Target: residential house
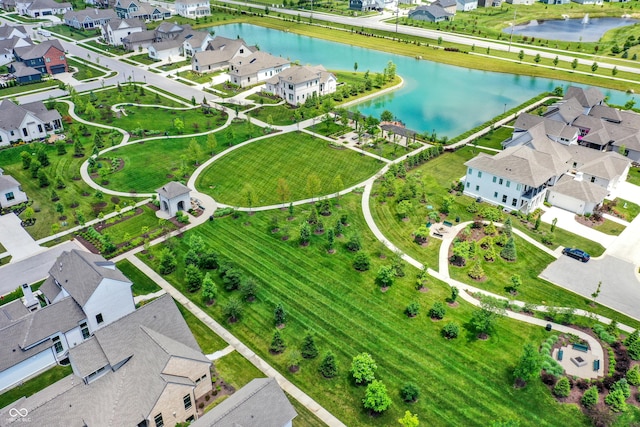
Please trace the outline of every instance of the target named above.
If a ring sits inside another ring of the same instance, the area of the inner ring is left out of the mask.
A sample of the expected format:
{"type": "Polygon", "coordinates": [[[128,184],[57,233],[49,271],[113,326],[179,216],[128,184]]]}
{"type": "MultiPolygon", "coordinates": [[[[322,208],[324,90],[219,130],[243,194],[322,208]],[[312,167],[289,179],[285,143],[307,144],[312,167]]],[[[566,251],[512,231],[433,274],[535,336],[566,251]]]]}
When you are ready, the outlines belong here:
{"type": "Polygon", "coordinates": [[[6,40],[15,37],[23,39],[28,38],[28,34],[23,25],[19,25],[13,26],[6,24],[0,25],[0,40],[6,40]]]}
{"type": "Polygon", "coordinates": [[[42,300],[46,304],[42,309],[27,284],[23,286],[24,302],[18,300],[0,307],[0,340],[3,344],[0,348],[0,391],[10,387],[68,358],[71,349],[89,339],[92,334],[135,310],[131,288],[132,283],[110,262],[98,255],[76,250],[61,254],[49,271],[49,276],[41,286],[42,300]]]}
{"type": "Polygon", "coordinates": [[[430,22],[440,22],[451,19],[455,15],[448,12],[445,9],[438,5],[429,5],[427,6],[420,6],[410,11],[408,15],[410,19],[420,20],[430,22]]]}
{"type": "Polygon", "coordinates": [[[62,129],[62,123],[60,115],[56,109],[47,110],[44,104],[40,101],[17,105],[10,100],[6,99],[0,101],[0,146],[6,146],[13,142],[22,141],[28,142],[37,139],[45,138],[51,132],[62,129]]]}
{"type": "Polygon", "coordinates": [[[336,78],[333,74],[328,72],[321,66],[296,66],[285,69],[276,75],[266,80],[266,86],[265,91],[276,95],[280,97],[290,104],[295,106],[300,104],[306,102],[307,98],[326,95],[335,92],[337,83],[336,78]]]}
{"type": "Polygon", "coordinates": [[[73,373],[32,396],[23,398],[1,411],[0,415],[8,426],[21,425],[22,419],[8,412],[10,407],[24,408],[28,412],[29,421],[35,425],[51,425],[52,419],[59,425],[71,427],[112,425],[117,426],[156,426],[172,427],[179,423],[191,423],[197,418],[196,400],[213,391],[210,371],[211,363],[203,354],[172,298],[168,295],[164,295],[91,334],[76,346],[69,350],[69,361],[73,369],[73,373]]]}
{"type": "Polygon", "coordinates": [[[430,4],[433,6],[433,5],[442,7],[445,11],[454,15],[455,15],[457,10],[458,10],[458,5],[457,0],[437,0],[430,4]]]}
{"type": "Polygon", "coordinates": [[[0,0],[0,9],[7,11],[14,11],[16,3],[15,0],[0,0]]]}
{"type": "Polygon", "coordinates": [[[569,4],[570,2],[570,0],[540,0],[541,3],[550,5],[554,5],[569,4]]]}
{"type": "Polygon", "coordinates": [[[191,424],[192,427],[222,427],[251,426],[256,425],[258,419],[261,427],[292,427],[292,421],[297,415],[296,411],[274,378],[258,378],[253,380],[191,424]]]}
{"type": "Polygon", "coordinates": [[[176,216],[178,211],[185,211],[191,208],[190,195],[190,188],[176,181],[172,181],[160,188],[156,189],[161,211],[166,213],[170,218],[176,216]]]}
{"type": "Polygon", "coordinates": [[[23,192],[20,183],[16,179],[9,175],[4,175],[2,170],[0,167],[0,208],[5,208],[27,201],[27,196],[25,192],[23,192]]]}
{"type": "Polygon", "coordinates": [[[166,41],[155,42],[151,44],[148,48],[148,54],[150,58],[157,60],[164,60],[174,58],[178,58],[182,54],[183,40],[164,40],[166,41]]]}
{"type": "Polygon", "coordinates": [[[183,53],[185,57],[190,57],[194,55],[194,53],[204,51],[208,45],[215,38],[207,31],[201,31],[191,30],[189,33],[184,35],[184,39],[182,49],[183,53]]]}
{"type": "Polygon", "coordinates": [[[135,19],[119,19],[115,18],[115,19],[101,26],[101,33],[102,37],[107,44],[114,46],[123,46],[123,40],[135,33],[140,33],[146,30],[146,25],[142,21],[135,19]]]}
{"type": "Polygon", "coordinates": [[[16,47],[22,47],[33,46],[33,43],[30,38],[26,37],[24,38],[13,36],[11,38],[0,40],[0,65],[4,65],[11,62],[15,60],[13,52],[16,47]]]}
{"type": "Polygon", "coordinates": [[[9,64],[8,68],[10,72],[18,83],[22,84],[26,84],[41,81],[43,73],[39,70],[35,68],[27,66],[20,62],[14,62],[9,64]]]}
{"type": "Polygon", "coordinates": [[[37,18],[43,16],[62,15],[68,11],[73,10],[71,3],[65,2],[58,3],[54,0],[15,0],[15,10],[21,15],[29,16],[33,18],[37,18]]]}
{"type": "Polygon", "coordinates": [[[181,16],[194,19],[200,17],[209,16],[211,13],[210,4],[209,0],[176,0],[174,5],[176,13],[181,16]]]}
{"type": "Polygon", "coordinates": [[[349,0],[349,9],[352,10],[360,11],[364,12],[369,11],[382,11],[385,7],[385,0],[349,0]]]}
{"type": "Polygon", "coordinates": [[[122,39],[122,43],[124,48],[129,51],[141,50],[149,47],[154,41],[156,37],[155,35],[155,31],[151,30],[147,30],[139,32],[134,32],[127,36],[122,39]]]}
{"type": "Polygon", "coordinates": [[[196,72],[202,73],[228,67],[231,59],[238,57],[244,57],[248,56],[258,49],[248,46],[243,39],[232,39],[216,36],[213,40],[209,41],[207,47],[202,51],[194,53],[191,60],[192,70],[196,72]]]}
{"type": "Polygon", "coordinates": [[[176,23],[164,22],[157,27],[155,31],[156,37],[158,41],[169,40],[173,40],[179,38],[184,32],[188,33],[192,29],[190,25],[186,24],[184,25],[180,25],[176,23]]]}
{"type": "Polygon", "coordinates": [[[571,1],[579,4],[588,5],[601,5],[603,4],[603,0],[571,0],[571,1]]]}
{"type": "Polygon", "coordinates": [[[56,74],[68,71],[68,67],[65,53],[63,48],[59,41],[55,40],[48,40],[36,45],[14,48],[14,54],[16,61],[23,62],[25,66],[37,69],[44,74],[56,74]]]}
{"type": "Polygon", "coordinates": [[[534,2],[534,0],[506,0],[506,3],[516,5],[532,5],[534,2]]]}
{"type": "Polygon", "coordinates": [[[154,6],[148,3],[132,0],[117,0],[114,6],[114,10],[120,19],[131,19],[152,20],[152,21],[170,18],[171,14],[169,10],[159,6],[154,6]]]}
{"type": "Polygon", "coordinates": [[[261,51],[257,51],[246,57],[240,56],[230,60],[229,75],[229,81],[242,87],[250,86],[266,80],[275,76],[282,71],[290,67],[290,61],[261,51]]]}
{"type": "MultiPolygon", "coordinates": [[[[478,7],[500,7],[502,3],[502,0],[478,0],[478,7]]],[[[527,0],[532,2],[534,0],[527,0]]]]}
{"type": "Polygon", "coordinates": [[[87,30],[96,29],[112,20],[116,19],[117,17],[116,13],[110,9],[94,9],[89,8],[79,11],[70,11],[65,13],[63,18],[65,25],[69,26],[73,28],[87,30]]]}
{"type": "Polygon", "coordinates": [[[476,0],[456,0],[456,10],[459,11],[466,12],[477,9],[478,5],[478,1],[476,0]]]}

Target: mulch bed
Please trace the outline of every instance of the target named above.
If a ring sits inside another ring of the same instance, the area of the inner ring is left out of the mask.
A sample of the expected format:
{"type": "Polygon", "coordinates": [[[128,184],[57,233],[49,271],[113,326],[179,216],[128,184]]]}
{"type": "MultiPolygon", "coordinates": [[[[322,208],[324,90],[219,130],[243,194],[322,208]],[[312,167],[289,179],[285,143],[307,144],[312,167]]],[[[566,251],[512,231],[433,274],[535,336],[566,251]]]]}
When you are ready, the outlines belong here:
{"type": "Polygon", "coordinates": [[[86,240],[81,236],[77,235],[74,235],[75,239],[88,249],[91,253],[98,254],[101,252],[91,243],[86,240]]]}

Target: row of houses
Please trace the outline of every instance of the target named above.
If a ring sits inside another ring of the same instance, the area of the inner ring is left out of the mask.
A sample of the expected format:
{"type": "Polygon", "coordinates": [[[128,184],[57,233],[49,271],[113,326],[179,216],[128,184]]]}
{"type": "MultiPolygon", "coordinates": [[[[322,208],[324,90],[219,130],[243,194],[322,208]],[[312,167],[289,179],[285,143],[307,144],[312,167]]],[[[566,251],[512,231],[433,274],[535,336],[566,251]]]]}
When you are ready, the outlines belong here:
{"type": "Polygon", "coordinates": [[[36,296],[27,284],[22,286],[24,297],[0,307],[0,392],[56,365],[70,365],[73,373],[31,396],[22,398],[0,410],[2,425],[21,425],[26,420],[37,425],[74,427],[103,425],[174,426],[179,423],[190,423],[195,426],[257,425],[255,420],[260,419],[260,425],[278,427],[291,426],[292,420],[297,414],[274,379],[256,379],[211,411],[199,417],[197,401],[212,392],[211,361],[204,355],[171,297],[167,295],[160,297],[136,310],[131,292],[132,282],[117,269],[114,263],[94,254],[77,250],[61,254],[49,271],[49,275],[36,296]]]}
{"type": "Polygon", "coordinates": [[[594,88],[585,89],[570,87],[561,101],[549,107],[543,116],[521,114],[516,120],[512,137],[503,143],[504,150],[494,156],[482,153],[465,163],[467,171],[464,181],[464,193],[500,206],[507,210],[517,210],[527,213],[539,208],[545,202],[579,214],[592,213],[626,178],[632,161],[640,161],[640,115],[627,111],[621,111],[605,105],[603,93],[594,88]]]}

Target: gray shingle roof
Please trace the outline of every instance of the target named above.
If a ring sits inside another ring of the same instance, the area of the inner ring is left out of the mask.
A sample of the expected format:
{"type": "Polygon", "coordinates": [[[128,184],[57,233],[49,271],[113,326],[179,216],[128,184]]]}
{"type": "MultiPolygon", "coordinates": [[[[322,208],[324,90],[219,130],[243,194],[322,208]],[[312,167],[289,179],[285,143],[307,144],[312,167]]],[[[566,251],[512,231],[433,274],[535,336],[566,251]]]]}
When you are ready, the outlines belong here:
{"type": "Polygon", "coordinates": [[[253,380],[190,425],[194,427],[282,427],[298,415],[275,379],[271,378],[260,378],[253,380]]]}
{"type": "MultiPolygon", "coordinates": [[[[42,75],[42,72],[34,68],[27,66],[20,62],[14,62],[10,64],[13,68],[12,74],[16,77],[22,77],[38,75],[42,75]]],[[[18,123],[16,127],[20,124],[18,123]]]]}
{"type": "Polygon", "coordinates": [[[307,82],[311,80],[317,79],[321,81],[325,81],[331,73],[329,73],[321,66],[293,66],[286,69],[281,72],[267,81],[271,83],[276,83],[281,80],[288,82],[286,83],[298,84],[307,82]]]}
{"type": "Polygon", "coordinates": [[[601,203],[607,195],[607,190],[605,188],[593,183],[583,180],[576,180],[572,175],[565,175],[558,180],[558,182],[549,190],[580,200],[593,203],[601,203]]]}
{"type": "Polygon", "coordinates": [[[146,30],[141,32],[137,32],[130,34],[122,40],[131,43],[141,42],[148,41],[152,41],[156,38],[154,30],[146,30]]]}
{"type": "Polygon", "coordinates": [[[26,35],[27,33],[24,26],[23,25],[19,25],[13,26],[6,24],[4,24],[0,26],[0,39],[5,39],[9,37],[14,30],[16,30],[26,35]]]}
{"type": "Polygon", "coordinates": [[[0,175],[0,191],[9,190],[20,186],[20,183],[11,176],[9,175],[0,175]]]}
{"type": "Polygon", "coordinates": [[[20,299],[8,303],[0,306],[0,329],[16,321],[29,314],[29,311],[20,299]]]}
{"type": "Polygon", "coordinates": [[[160,188],[156,189],[156,192],[160,195],[168,199],[172,199],[173,198],[190,192],[191,190],[186,186],[176,181],[172,181],[160,188]]]}
{"type": "Polygon", "coordinates": [[[63,253],[59,256],[49,273],[81,306],[85,305],[103,279],[107,278],[126,283],[131,284],[131,281],[124,276],[111,262],[107,262],[102,256],[82,251],[72,250],[73,251],[63,253]],[[108,267],[113,265],[113,269],[108,267]]]}
{"type": "Polygon", "coordinates": [[[283,58],[274,56],[262,51],[257,51],[246,57],[237,57],[230,60],[229,64],[235,68],[230,74],[242,76],[251,75],[255,74],[262,70],[285,65],[291,62],[283,58]]]}
{"type": "Polygon", "coordinates": [[[32,46],[24,47],[19,47],[15,48],[15,51],[22,60],[35,59],[42,58],[47,52],[50,48],[54,47],[64,53],[64,49],[58,40],[54,39],[52,40],[48,40],[38,44],[32,46]]]}
{"type": "Polygon", "coordinates": [[[600,103],[604,100],[604,96],[601,91],[597,89],[592,87],[585,89],[578,87],[573,86],[569,86],[563,98],[566,99],[575,98],[583,107],[588,108],[593,107],[600,103]]]}
{"type": "Polygon", "coordinates": [[[57,9],[70,8],[72,7],[71,3],[65,2],[59,3],[54,0],[35,0],[29,4],[28,8],[29,10],[50,9],[57,9]]]}
{"type": "Polygon", "coordinates": [[[560,101],[554,105],[550,106],[548,110],[544,115],[546,117],[557,115],[561,118],[564,123],[569,124],[573,122],[578,116],[584,113],[583,107],[580,104],[574,97],[569,99],[560,101]]]}
{"type": "Polygon", "coordinates": [[[67,11],[64,15],[64,21],[70,21],[76,19],[81,23],[86,22],[99,21],[107,19],[113,20],[117,19],[117,13],[112,9],[100,9],[88,8],[88,9],[77,11],[67,11]]]}
{"type": "Polygon", "coordinates": [[[82,343],[70,349],[69,354],[70,359],[73,360],[74,370],[79,376],[83,378],[103,367],[108,365],[108,361],[100,345],[95,337],[91,337],[82,343]]]}

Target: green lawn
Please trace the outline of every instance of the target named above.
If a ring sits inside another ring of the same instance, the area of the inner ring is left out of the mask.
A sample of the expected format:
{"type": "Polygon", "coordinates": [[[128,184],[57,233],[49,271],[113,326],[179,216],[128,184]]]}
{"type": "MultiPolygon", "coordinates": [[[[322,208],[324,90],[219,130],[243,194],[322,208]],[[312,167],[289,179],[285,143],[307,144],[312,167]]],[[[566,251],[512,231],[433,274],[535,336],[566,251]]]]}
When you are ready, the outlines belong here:
{"type": "Polygon", "coordinates": [[[414,149],[408,148],[404,145],[387,141],[380,143],[381,142],[362,143],[361,148],[378,156],[381,156],[387,159],[393,160],[408,153],[414,149]]]}
{"type": "Polygon", "coordinates": [[[226,382],[238,390],[247,384],[252,380],[256,378],[265,378],[266,376],[245,358],[237,352],[234,351],[229,354],[217,360],[214,364],[217,374],[226,382]]]}
{"type": "MultiPolygon", "coordinates": [[[[594,257],[604,254],[605,248],[600,244],[584,237],[560,228],[556,227],[553,233],[555,237],[552,244],[549,249],[554,249],[559,246],[572,247],[579,247],[586,251],[594,257]]],[[[534,230],[534,224],[528,223],[526,219],[521,221],[512,217],[514,227],[522,231],[542,244],[543,236],[551,234],[551,224],[541,223],[538,230],[534,230]]]]}
{"type": "Polygon", "coordinates": [[[161,287],[156,284],[155,282],[142,272],[128,260],[124,259],[116,263],[117,268],[128,278],[133,282],[132,288],[132,292],[134,296],[144,295],[157,292],[161,290],[161,287]]]}
{"type": "Polygon", "coordinates": [[[164,65],[156,68],[160,70],[163,71],[169,71],[184,67],[185,66],[190,65],[190,60],[183,60],[185,61],[181,61],[164,65]]]}
{"type": "Polygon", "coordinates": [[[210,83],[213,76],[212,74],[204,73],[199,73],[188,70],[186,71],[182,71],[177,73],[178,76],[193,82],[201,84],[210,83]]]}
{"type": "Polygon", "coordinates": [[[323,422],[304,406],[292,397],[292,396],[285,392],[287,397],[294,407],[298,415],[294,418],[293,423],[293,427],[324,427],[327,425],[323,422]]]}
{"type": "Polygon", "coordinates": [[[94,37],[97,35],[100,35],[100,31],[89,31],[79,30],[63,24],[47,27],[47,31],[54,33],[60,34],[67,37],[71,38],[75,40],[83,40],[87,38],[94,37]]]}
{"type": "Polygon", "coordinates": [[[149,136],[165,134],[166,131],[169,135],[176,135],[194,133],[198,133],[217,128],[225,123],[226,119],[226,113],[220,113],[219,111],[212,109],[210,114],[206,114],[198,107],[188,110],[171,110],[154,107],[147,107],[129,106],[125,107],[127,115],[115,119],[111,124],[118,127],[133,133],[137,129],[144,129],[149,136]],[[182,132],[175,126],[175,119],[179,119],[184,125],[182,132]]]}
{"type": "Polygon", "coordinates": [[[54,366],[54,367],[25,382],[21,385],[0,394],[0,407],[3,408],[22,397],[28,397],[36,393],[50,385],[73,373],[71,366],[54,366]]]}
{"type": "Polygon", "coordinates": [[[309,130],[315,133],[328,137],[337,138],[342,135],[353,130],[353,128],[349,126],[345,126],[339,123],[338,123],[331,120],[318,123],[307,128],[309,130]]]}
{"type": "Polygon", "coordinates": [[[6,87],[0,88],[0,97],[5,97],[18,94],[29,91],[42,90],[56,86],[58,87],[59,81],[54,79],[50,79],[50,80],[27,84],[10,87],[6,87]]]}
{"type": "Polygon", "coordinates": [[[205,324],[182,305],[176,302],[177,306],[195,338],[202,351],[205,355],[214,353],[227,347],[228,345],[224,340],[215,333],[205,324]]]}
{"type": "MultiPolygon", "coordinates": [[[[92,41],[83,42],[84,45],[87,45],[97,50],[101,53],[106,52],[112,55],[118,56],[129,52],[124,49],[125,48],[113,46],[100,43],[95,40],[90,40],[92,41]]],[[[86,59],[90,59],[89,57],[86,59]]]]}
{"type": "Polygon", "coordinates": [[[338,150],[330,147],[326,141],[298,132],[293,132],[254,142],[230,153],[214,163],[199,176],[196,186],[222,203],[238,206],[248,206],[246,195],[242,195],[244,186],[248,184],[253,187],[256,197],[255,206],[275,204],[281,202],[276,190],[279,178],[284,178],[288,183],[291,195],[285,201],[290,201],[330,194],[338,190],[333,184],[335,177],[340,176],[343,183],[343,188],[358,183],[371,176],[380,168],[380,164],[373,159],[358,154],[348,149],[338,150]],[[307,181],[310,174],[315,174],[320,182],[319,188],[312,193],[307,187],[307,181]]]}
{"type": "MultiPolygon", "coordinates": [[[[180,170],[184,165],[187,175],[191,174],[196,167],[188,149],[191,140],[195,139],[201,148],[203,153],[202,162],[208,158],[210,154],[207,144],[207,135],[195,137],[174,138],[170,139],[163,138],[125,146],[111,151],[109,156],[122,158],[124,162],[124,168],[108,176],[109,183],[105,186],[111,189],[123,191],[152,192],[170,180],[181,179],[180,170]],[[183,161],[182,156],[186,154],[187,158],[183,161]]],[[[231,143],[236,144],[245,140],[249,139],[248,129],[243,122],[235,123],[216,133],[217,145],[215,152],[219,152],[225,149],[227,144],[231,143]]],[[[254,126],[256,134],[261,129],[254,126]]]]}
{"type": "MultiPolygon", "coordinates": [[[[629,171],[627,178],[627,181],[635,185],[640,186],[640,168],[632,167],[629,171]]],[[[1,91],[0,94],[2,93],[1,91]]]]}
{"type": "Polygon", "coordinates": [[[592,227],[594,229],[603,233],[610,235],[619,236],[626,227],[623,225],[608,219],[604,219],[603,223],[592,227]]]}
{"type": "Polygon", "coordinates": [[[640,212],[640,206],[634,203],[624,199],[616,198],[616,206],[612,209],[619,214],[627,221],[631,222],[640,212]]]}
{"type": "MultiPolygon", "coordinates": [[[[141,230],[144,226],[149,228],[149,234],[160,229],[159,221],[155,214],[155,211],[147,206],[141,206],[142,214],[127,216],[128,212],[125,220],[103,229],[102,234],[108,234],[112,241],[116,245],[130,241],[143,234],[141,230]]],[[[174,230],[175,226],[171,222],[166,222],[165,225],[170,230],[174,230]]],[[[106,222],[113,221],[114,220],[112,219],[106,222]]]]}
{"type": "Polygon", "coordinates": [[[76,68],[77,70],[73,75],[74,78],[79,81],[86,80],[93,78],[102,77],[106,75],[107,73],[103,71],[87,66],[84,61],[80,61],[69,58],[68,60],[68,64],[76,68]]]}
{"type": "MultiPolygon", "coordinates": [[[[9,293],[2,296],[2,299],[0,299],[0,306],[22,298],[24,294],[23,293],[21,288],[18,288],[13,291],[9,293]]],[[[33,292],[37,291],[40,287],[44,280],[42,280],[30,285],[33,292]]],[[[12,257],[5,257],[10,259],[12,257]]]]}
{"type": "Polygon", "coordinates": [[[147,53],[141,53],[143,54],[134,55],[127,58],[127,59],[140,63],[147,65],[150,65],[161,61],[157,60],[156,60],[149,57],[147,53]]]}
{"type": "MultiPolygon", "coordinates": [[[[10,174],[19,181],[30,199],[34,201],[32,206],[35,211],[36,224],[26,229],[34,238],[39,239],[52,234],[52,224],[57,223],[60,227],[60,231],[73,226],[78,214],[82,214],[87,221],[96,218],[100,212],[107,213],[113,211],[114,204],[105,198],[106,206],[98,206],[98,200],[92,197],[96,192],[80,179],[79,169],[82,162],[86,161],[86,155],[92,152],[93,140],[97,128],[90,126],[85,126],[89,135],[83,136],[79,131],[78,136],[84,148],[85,155],[81,157],[74,157],[74,146],[69,143],[74,132],[80,129],[80,125],[74,122],[70,124],[64,123],[66,138],[66,154],[58,155],[56,145],[33,143],[0,151],[0,163],[6,174],[10,174]],[[20,153],[25,152],[32,153],[32,158],[39,149],[46,151],[51,165],[41,168],[49,178],[50,185],[41,188],[37,179],[33,179],[30,171],[23,169],[20,153]],[[60,189],[56,188],[56,177],[60,177],[66,187],[60,189]],[[58,201],[52,202],[52,190],[60,197],[58,201]],[[62,214],[56,211],[56,206],[59,202],[62,206],[62,214]],[[63,222],[67,222],[67,226],[63,226],[63,222]]],[[[68,110],[67,104],[57,103],[56,107],[63,117],[63,122],[72,118],[67,118],[68,110]]],[[[132,199],[122,198],[121,203],[132,203],[132,199]]],[[[109,137],[105,134],[102,138],[108,141],[109,137]]]]}
{"type": "Polygon", "coordinates": [[[502,150],[501,142],[512,136],[513,128],[501,127],[490,132],[479,138],[474,142],[479,146],[502,150]]]}
{"type": "Polygon", "coordinates": [[[258,104],[274,104],[278,103],[282,101],[282,99],[278,97],[275,97],[269,94],[263,94],[260,92],[253,94],[248,96],[246,99],[251,100],[257,103],[258,104]]]}
{"type": "MultiPolygon", "coordinates": [[[[337,253],[329,255],[326,250],[326,236],[312,236],[310,247],[300,248],[295,238],[302,219],[307,218],[309,206],[295,208],[296,221],[286,222],[287,212],[275,211],[242,216],[235,220],[229,217],[210,222],[186,233],[184,238],[174,241],[180,260],[190,236],[196,234],[223,257],[233,262],[259,283],[257,301],[245,304],[243,320],[233,324],[225,323],[221,308],[232,294],[220,288],[216,305],[203,308],[199,294],[192,294],[192,300],[226,325],[229,330],[292,381],[348,425],[393,425],[406,409],[416,413],[431,426],[470,425],[487,426],[494,420],[513,418],[521,420],[521,426],[589,425],[576,407],[557,404],[539,380],[532,381],[526,389],[513,389],[511,372],[525,342],[539,343],[547,334],[544,330],[518,322],[503,320],[488,341],[476,340],[475,333],[466,330],[473,309],[463,301],[457,309],[449,309],[445,321],[453,320],[464,326],[459,340],[447,341],[439,336],[443,323],[433,323],[425,314],[434,301],[443,301],[449,294],[448,286],[434,280],[429,281],[429,293],[418,293],[414,287],[416,270],[407,267],[405,278],[399,279],[388,292],[382,294],[374,281],[376,270],[391,261],[372,256],[372,270],[359,274],[351,266],[354,255],[344,248],[344,242],[355,233],[361,234],[365,251],[374,254],[377,249],[372,235],[367,231],[357,195],[342,198],[340,209],[334,207],[333,215],[324,221],[329,225],[343,213],[347,213],[350,225],[336,245],[337,253]],[[275,357],[267,350],[274,330],[273,306],[281,301],[288,313],[286,328],[281,331],[289,349],[298,348],[306,330],[314,331],[321,354],[331,349],[336,355],[340,374],[332,380],[321,379],[317,371],[321,359],[303,360],[299,373],[291,374],[286,368],[287,353],[275,357]],[[351,358],[362,350],[371,353],[379,368],[375,375],[386,383],[394,404],[386,413],[373,419],[362,407],[363,387],[355,387],[347,372],[351,358]],[[423,392],[417,403],[406,406],[398,397],[399,388],[409,381],[416,382],[423,392]],[[274,216],[278,216],[280,224],[288,229],[293,238],[285,242],[269,231],[274,216]],[[417,318],[409,319],[402,312],[410,301],[418,301],[423,310],[417,318]]],[[[187,294],[183,280],[184,271],[182,265],[166,278],[187,294]]],[[[243,373],[247,379],[235,381],[240,386],[257,373],[246,373],[249,369],[236,367],[230,371],[243,373]]],[[[224,377],[225,356],[218,365],[224,377]]],[[[149,262],[157,268],[157,257],[149,262]]],[[[156,255],[162,246],[151,248],[156,255]]]]}

